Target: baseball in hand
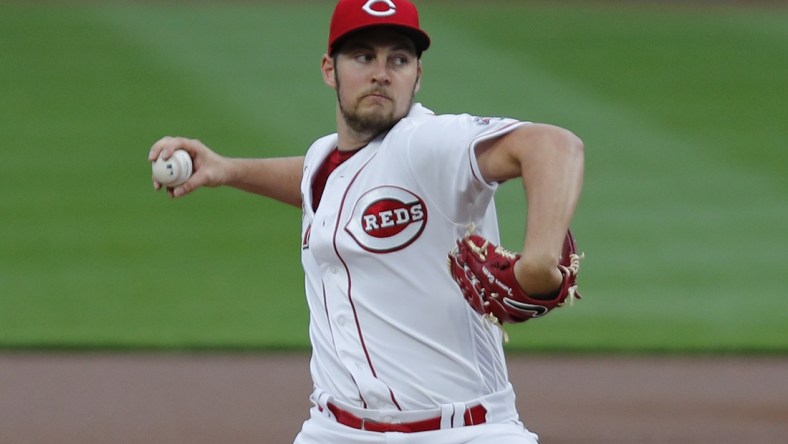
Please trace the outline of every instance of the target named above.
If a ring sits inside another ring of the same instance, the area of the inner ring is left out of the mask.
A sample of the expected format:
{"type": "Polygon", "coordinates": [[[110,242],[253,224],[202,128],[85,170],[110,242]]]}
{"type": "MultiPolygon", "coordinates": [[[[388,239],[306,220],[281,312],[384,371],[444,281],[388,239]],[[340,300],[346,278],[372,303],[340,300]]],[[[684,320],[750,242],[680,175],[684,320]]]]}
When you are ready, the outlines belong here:
{"type": "Polygon", "coordinates": [[[191,176],[193,167],[192,160],[189,154],[183,150],[176,150],[169,159],[165,160],[160,156],[152,165],[153,179],[165,186],[174,187],[182,184],[191,176]]]}

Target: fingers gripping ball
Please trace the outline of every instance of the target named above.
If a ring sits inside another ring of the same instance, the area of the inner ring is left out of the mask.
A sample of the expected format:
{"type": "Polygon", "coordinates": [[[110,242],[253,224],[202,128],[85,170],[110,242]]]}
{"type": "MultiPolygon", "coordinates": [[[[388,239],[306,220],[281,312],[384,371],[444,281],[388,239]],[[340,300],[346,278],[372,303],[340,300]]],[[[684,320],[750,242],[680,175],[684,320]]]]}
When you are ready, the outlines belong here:
{"type": "Polygon", "coordinates": [[[521,256],[491,243],[479,235],[470,235],[457,241],[457,246],[449,253],[449,267],[453,278],[457,283],[465,298],[475,311],[496,323],[517,323],[544,316],[553,309],[580,298],[576,280],[579,272],[581,256],[577,254],[576,246],[572,233],[568,231],[564,241],[562,252],[558,267],[563,277],[561,286],[556,293],[547,297],[532,297],[524,292],[514,276],[514,265],[521,256]]]}
{"type": "Polygon", "coordinates": [[[183,150],[176,150],[169,159],[165,160],[160,156],[152,165],[153,179],[165,186],[174,187],[182,184],[191,176],[193,168],[192,160],[189,154],[183,150]]]}

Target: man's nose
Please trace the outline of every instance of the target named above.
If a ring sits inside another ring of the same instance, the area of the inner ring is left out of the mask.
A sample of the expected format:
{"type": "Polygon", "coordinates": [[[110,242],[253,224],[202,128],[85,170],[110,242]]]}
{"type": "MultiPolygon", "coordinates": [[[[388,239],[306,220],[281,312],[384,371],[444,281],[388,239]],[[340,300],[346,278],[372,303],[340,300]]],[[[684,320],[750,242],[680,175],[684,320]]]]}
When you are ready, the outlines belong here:
{"type": "Polygon", "coordinates": [[[390,84],[390,78],[389,67],[386,58],[379,58],[376,62],[374,68],[373,77],[373,81],[380,84],[390,84]]]}

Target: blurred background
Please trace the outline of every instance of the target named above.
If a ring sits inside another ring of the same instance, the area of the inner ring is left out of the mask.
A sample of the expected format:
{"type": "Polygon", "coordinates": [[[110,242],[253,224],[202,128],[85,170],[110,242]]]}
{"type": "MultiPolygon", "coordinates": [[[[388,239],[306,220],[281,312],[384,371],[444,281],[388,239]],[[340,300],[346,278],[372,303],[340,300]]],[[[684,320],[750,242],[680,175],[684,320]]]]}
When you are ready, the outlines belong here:
{"type": "MultiPolygon", "coordinates": [[[[0,350],[308,350],[307,315],[299,256],[300,211],[231,189],[205,189],[177,201],[152,190],[147,150],[160,137],[173,134],[198,138],[222,154],[233,156],[302,155],[313,139],[334,131],[334,93],[322,84],[319,68],[333,2],[113,2],[0,2],[0,350]]],[[[587,158],[586,186],[572,227],[586,256],[580,281],[584,300],[543,320],[510,328],[510,351],[757,353],[784,355],[788,349],[788,303],[783,284],[788,221],[788,9],[784,3],[648,2],[507,2],[424,1],[421,18],[434,43],[425,55],[423,87],[416,99],[438,112],[510,117],[565,126],[585,140],[587,158]]],[[[505,245],[521,244],[524,201],[518,183],[503,186],[497,199],[505,245]]]]}

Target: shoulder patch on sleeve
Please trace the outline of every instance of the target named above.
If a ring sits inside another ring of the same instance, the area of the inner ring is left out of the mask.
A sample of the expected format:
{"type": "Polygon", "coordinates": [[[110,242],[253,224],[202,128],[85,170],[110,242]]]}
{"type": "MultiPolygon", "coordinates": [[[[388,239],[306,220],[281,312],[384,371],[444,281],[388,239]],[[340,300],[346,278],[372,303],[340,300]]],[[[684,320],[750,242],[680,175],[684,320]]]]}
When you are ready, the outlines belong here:
{"type": "Polygon", "coordinates": [[[486,126],[490,124],[491,122],[495,121],[499,121],[503,120],[503,118],[497,117],[474,117],[473,120],[474,123],[480,126],[486,126]]]}

